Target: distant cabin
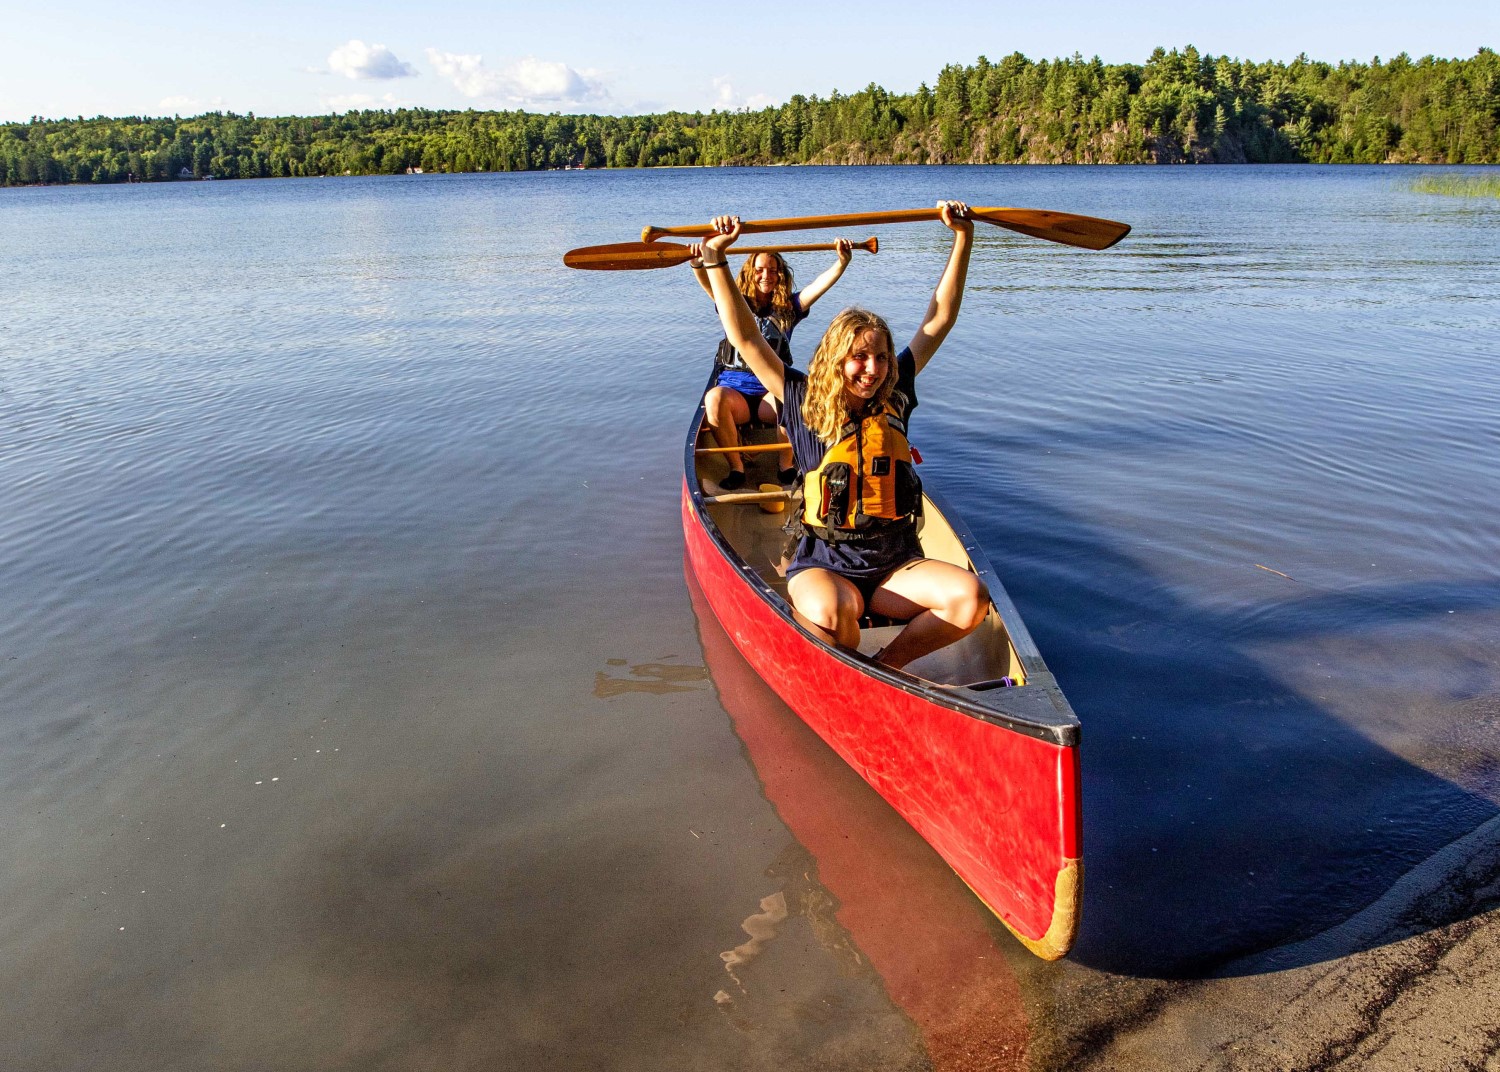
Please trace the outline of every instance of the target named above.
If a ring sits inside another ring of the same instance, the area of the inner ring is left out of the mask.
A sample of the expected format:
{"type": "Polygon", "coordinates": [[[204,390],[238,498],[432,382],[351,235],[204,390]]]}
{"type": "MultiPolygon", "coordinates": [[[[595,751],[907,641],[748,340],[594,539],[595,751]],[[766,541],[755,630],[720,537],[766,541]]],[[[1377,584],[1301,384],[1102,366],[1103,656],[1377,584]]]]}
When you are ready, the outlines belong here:
{"type": "Polygon", "coordinates": [[[422,167],[410,166],[405,169],[407,174],[415,174],[419,175],[424,173],[422,167]]]}

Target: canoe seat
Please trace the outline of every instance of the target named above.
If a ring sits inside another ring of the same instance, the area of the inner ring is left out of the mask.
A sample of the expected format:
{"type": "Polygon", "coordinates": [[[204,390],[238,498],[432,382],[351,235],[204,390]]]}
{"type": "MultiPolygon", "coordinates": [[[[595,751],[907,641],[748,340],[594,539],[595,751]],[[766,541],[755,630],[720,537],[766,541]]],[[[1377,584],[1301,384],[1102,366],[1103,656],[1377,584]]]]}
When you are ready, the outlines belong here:
{"type": "Polygon", "coordinates": [[[859,625],[861,629],[870,629],[891,626],[901,626],[906,624],[909,619],[894,618],[868,611],[865,615],[860,618],[859,625]]]}

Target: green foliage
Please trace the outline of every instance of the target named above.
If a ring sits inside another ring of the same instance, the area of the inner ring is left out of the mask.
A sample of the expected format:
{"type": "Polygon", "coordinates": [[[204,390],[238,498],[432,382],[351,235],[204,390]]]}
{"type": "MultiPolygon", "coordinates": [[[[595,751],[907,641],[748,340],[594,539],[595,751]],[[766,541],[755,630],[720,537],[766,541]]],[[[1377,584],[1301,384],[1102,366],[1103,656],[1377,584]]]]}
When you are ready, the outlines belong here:
{"type": "Polygon", "coordinates": [[[1445,175],[1425,176],[1411,183],[1411,189],[1416,192],[1452,196],[1500,198],[1500,176],[1445,175]]]}
{"type": "Polygon", "coordinates": [[[795,96],[784,105],[763,110],[621,117],[413,109],[350,112],[339,116],[261,118],[216,112],[186,119],[136,117],[33,121],[0,125],[0,185],[359,174],[532,170],[577,166],[627,167],[788,163],[1162,163],[1304,162],[1325,163],[1500,163],[1500,57],[1486,47],[1468,60],[1397,57],[1385,63],[1255,62],[1201,55],[1190,47],[1155,50],[1144,65],[1105,65],[1096,57],[1033,62],[1021,54],[942,68],[934,88],[897,96],[872,83],[853,95],[795,96]]]}

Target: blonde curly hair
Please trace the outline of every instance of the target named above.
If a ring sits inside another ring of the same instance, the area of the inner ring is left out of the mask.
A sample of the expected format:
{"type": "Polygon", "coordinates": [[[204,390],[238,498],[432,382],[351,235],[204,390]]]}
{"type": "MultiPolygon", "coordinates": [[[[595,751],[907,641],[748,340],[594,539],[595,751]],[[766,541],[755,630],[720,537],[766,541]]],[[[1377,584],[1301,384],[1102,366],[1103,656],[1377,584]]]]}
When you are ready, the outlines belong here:
{"type": "Polygon", "coordinates": [[[843,428],[853,416],[845,399],[843,367],[844,359],[853,351],[856,339],[865,331],[874,330],[883,335],[890,356],[885,379],[865,408],[874,411],[889,400],[898,377],[898,371],[891,331],[884,319],[869,310],[853,307],[844,310],[835,317],[820,341],[810,361],[807,375],[808,383],[801,411],[806,425],[825,445],[836,442],[843,428]]]}
{"type": "Polygon", "coordinates": [[[747,256],[737,276],[737,286],[752,310],[759,310],[759,292],[756,285],[755,262],[758,257],[765,256],[773,258],[779,269],[778,283],[772,293],[770,315],[784,333],[791,330],[794,313],[792,298],[794,290],[794,279],[792,269],[780,253],[768,252],[747,256]]]}

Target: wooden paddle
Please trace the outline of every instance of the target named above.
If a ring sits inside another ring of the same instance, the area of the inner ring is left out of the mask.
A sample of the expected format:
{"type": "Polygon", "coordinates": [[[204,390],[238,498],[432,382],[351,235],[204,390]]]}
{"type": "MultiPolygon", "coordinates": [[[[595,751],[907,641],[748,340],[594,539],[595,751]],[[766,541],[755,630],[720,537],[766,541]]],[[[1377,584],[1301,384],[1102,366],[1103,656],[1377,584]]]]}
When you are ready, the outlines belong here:
{"type": "Polygon", "coordinates": [[[704,495],[704,502],[712,504],[763,503],[779,502],[784,503],[792,499],[792,491],[778,487],[776,491],[734,492],[722,493],[718,495],[704,495]]]}
{"type": "MultiPolygon", "coordinates": [[[[1001,207],[970,207],[969,217],[1037,238],[1088,249],[1101,250],[1112,246],[1130,232],[1130,226],[1116,221],[1047,210],[1001,207]]],[[[939,209],[929,208],[741,222],[741,233],[752,234],[832,227],[850,227],[940,220],[939,209]]],[[[715,233],[711,225],[660,227],[648,225],[641,232],[643,242],[649,243],[662,236],[705,237],[715,233]]]]}
{"type": "MultiPolygon", "coordinates": [[[[579,248],[564,253],[564,264],[570,268],[600,270],[634,270],[662,268],[684,263],[691,259],[692,253],[688,246],[654,242],[631,242],[579,248]]],[[[835,250],[836,245],[832,243],[748,247],[731,247],[730,253],[751,255],[764,252],[780,253],[835,250]]],[[[851,246],[874,254],[878,252],[878,239],[872,237],[851,246]]]]}

